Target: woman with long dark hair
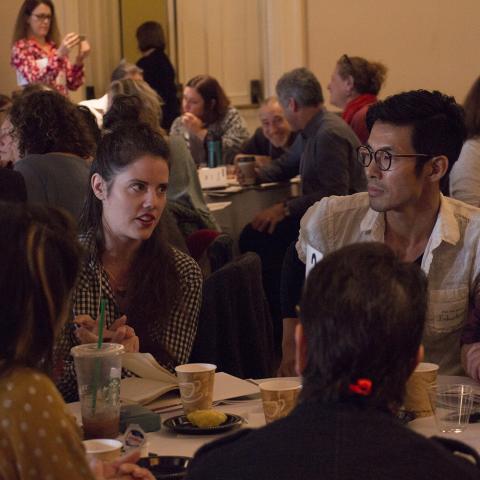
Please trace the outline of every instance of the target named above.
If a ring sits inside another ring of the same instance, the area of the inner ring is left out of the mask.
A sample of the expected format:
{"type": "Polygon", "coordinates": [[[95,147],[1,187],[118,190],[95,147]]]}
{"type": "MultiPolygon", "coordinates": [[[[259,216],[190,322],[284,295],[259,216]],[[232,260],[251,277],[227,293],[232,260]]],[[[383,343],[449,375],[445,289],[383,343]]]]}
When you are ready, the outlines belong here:
{"type": "Polygon", "coordinates": [[[230,101],[218,81],[214,78],[207,75],[198,75],[187,82],[184,89],[182,105],[183,114],[174,121],[170,131],[170,135],[180,135],[184,137],[188,144],[193,157],[197,165],[206,163],[205,144],[206,137],[209,133],[222,138],[223,160],[227,163],[232,163],[235,156],[240,150],[242,144],[250,137],[244,121],[235,108],[230,105],[230,101]]]}
{"type": "Polygon", "coordinates": [[[67,399],[75,398],[76,390],[69,350],[73,344],[95,341],[97,329],[98,308],[102,297],[106,299],[105,321],[107,329],[105,338],[123,344],[127,351],[149,352],[164,366],[173,371],[175,366],[188,361],[196,331],[201,293],[201,272],[194,260],[166,243],[161,217],[166,204],[166,193],[169,177],[168,147],[162,136],[145,124],[124,123],[104,135],[91,168],[91,184],[81,222],[81,240],[86,252],[82,273],[74,295],[73,307],[77,329],[70,322],[57,346],[58,386],[67,399]]]}
{"type": "Polygon", "coordinates": [[[18,85],[22,87],[29,84],[41,82],[54,88],[66,96],[69,90],[75,90],[83,84],[84,70],[83,62],[90,52],[90,47],[87,41],[76,33],[68,33],[61,42],[55,14],[54,3],[50,0],[24,0],[17,17],[12,40],[11,65],[16,69],[18,85]],[[74,65],[70,63],[68,57],[71,50],[78,45],[78,52],[74,65]]]}
{"type": "Polygon", "coordinates": [[[132,479],[153,480],[153,476],[143,468],[123,462],[138,460],[138,453],[109,464],[92,460],[89,465],[81,439],[80,430],[50,378],[52,351],[55,339],[67,319],[69,302],[80,268],[80,246],[71,220],[59,210],[40,206],[23,206],[0,203],[0,222],[4,231],[0,238],[0,298],[2,306],[0,313],[0,436],[0,478],[24,480],[28,478],[83,480],[132,479]]]}

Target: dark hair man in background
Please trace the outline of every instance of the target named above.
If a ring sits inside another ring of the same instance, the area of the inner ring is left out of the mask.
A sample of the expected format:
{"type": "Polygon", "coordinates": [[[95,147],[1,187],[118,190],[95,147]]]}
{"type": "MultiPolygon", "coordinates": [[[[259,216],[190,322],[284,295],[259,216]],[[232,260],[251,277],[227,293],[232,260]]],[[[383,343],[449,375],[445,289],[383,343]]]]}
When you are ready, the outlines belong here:
{"type": "Polygon", "coordinates": [[[277,203],[259,213],[243,231],[239,241],[240,251],[253,251],[261,256],[265,289],[273,317],[278,349],[280,345],[281,332],[280,297],[279,291],[282,264],[285,251],[289,244],[297,238],[300,218],[311,205],[325,196],[334,195],[346,195],[364,190],[366,182],[362,167],[356,161],[356,148],[360,142],[351,128],[338,116],[325,110],[322,89],[318,80],[312,72],[305,68],[298,68],[284,74],[277,82],[276,92],[285,117],[294,132],[299,132],[289,152],[261,170],[258,175],[261,181],[282,181],[300,174],[302,192],[301,196],[277,203]]]}

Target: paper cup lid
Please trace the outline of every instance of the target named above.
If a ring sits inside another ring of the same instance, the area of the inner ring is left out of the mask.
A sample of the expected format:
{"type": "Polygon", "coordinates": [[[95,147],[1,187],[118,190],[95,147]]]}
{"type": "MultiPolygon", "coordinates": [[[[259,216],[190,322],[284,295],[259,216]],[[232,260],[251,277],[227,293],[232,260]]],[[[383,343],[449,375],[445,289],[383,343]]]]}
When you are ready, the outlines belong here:
{"type": "Polygon", "coordinates": [[[86,344],[76,346],[72,348],[70,352],[73,357],[79,356],[84,357],[100,357],[116,355],[120,355],[124,353],[124,346],[120,344],[106,342],[102,344],[101,348],[99,350],[96,343],[86,344]]]}
{"type": "Polygon", "coordinates": [[[260,383],[259,386],[261,390],[268,391],[285,391],[295,389],[299,389],[303,386],[299,380],[285,380],[279,379],[277,380],[272,380],[260,383]]]}
{"type": "Polygon", "coordinates": [[[85,449],[87,453],[103,453],[113,451],[111,450],[121,449],[123,445],[120,441],[112,439],[94,439],[90,440],[84,440],[83,442],[85,449]]]}
{"type": "Polygon", "coordinates": [[[178,365],[175,369],[176,372],[185,373],[194,373],[210,371],[215,371],[217,367],[213,364],[201,363],[191,363],[193,364],[188,364],[178,365]]]}

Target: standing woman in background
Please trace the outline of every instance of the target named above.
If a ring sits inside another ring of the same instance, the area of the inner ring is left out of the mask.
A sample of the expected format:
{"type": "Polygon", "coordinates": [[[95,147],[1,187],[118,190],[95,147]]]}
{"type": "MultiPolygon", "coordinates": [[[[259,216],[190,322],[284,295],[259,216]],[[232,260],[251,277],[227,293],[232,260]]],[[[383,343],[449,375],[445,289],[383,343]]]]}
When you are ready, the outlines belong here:
{"type": "Polygon", "coordinates": [[[175,71],[173,66],[165,52],[165,37],[163,29],[159,23],[152,21],[148,21],[139,26],[136,32],[136,36],[139,50],[142,52],[142,58],[137,62],[137,66],[143,70],[143,78],[157,93],[160,96],[164,103],[162,107],[163,115],[162,128],[168,131],[175,118],[180,114],[179,102],[177,96],[175,81],[175,71]]]}
{"type": "Polygon", "coordinates": [[[342,109],[342,118],[350,125],[362,144],[366,144],[369,134],[367,129],[365,120],[367,111],[370,105],[377,102],[377,95],[381,88],[385,80],[387,69],[383,64],[376,62],[370,62],[361,57],[350,57],[345,54],[338,61],[335,69],[332,74],[330,82],[327,87],[330,93],[330,103],[342,109]]]}
{"type": "Polygon", "coordinates": [[[17,84],[22,87],[28,84],[40,82],[50,86],[66,96],[69,90],[76,90],[83,84],[84,70],[83,62],[90,51],[90,45],[76,33],[68,33],[59,46],[59,33],[53,4],[51,0],[25,0],[20,9],[16,22],[12,41],[11,64],[17,71],[17,84]],[[79,49],[75,62],[72,66],[68,59],[69,51],[77,45],[79,49]]]}
{"type": "Polygon", "coordinates": [[[225,163],[232,163],[236,154],[240,152],[241,145],[250,137],[244,121],[237,110],[230,105],[230,101],[217,80],[209,75],[198,75],[187,82],[183,94],[182,109],[184,113],[173,122],[170,132],[171,135],[181,135],[186,139],[193,157],[197,165],[206,163],[206,151],[204,143],[208,133],[221,137],[222,141],[223,158],[225,163]]]}

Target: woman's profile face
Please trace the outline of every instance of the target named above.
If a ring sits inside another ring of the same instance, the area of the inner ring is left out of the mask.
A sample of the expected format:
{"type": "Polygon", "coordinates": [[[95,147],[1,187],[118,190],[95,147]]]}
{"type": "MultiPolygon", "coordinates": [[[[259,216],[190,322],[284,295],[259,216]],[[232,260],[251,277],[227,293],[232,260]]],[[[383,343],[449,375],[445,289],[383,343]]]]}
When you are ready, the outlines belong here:
{"type": "Polygon", "coordinates": [[[107,239],[112,236],[123,241],[143,241],[149,239],[159,222],[166,204],[166,193],[169,177],[169,170],[166,160],[162,157],[146,154],[137,159],[113,177],[108,189],[106,184],[98,173],[92,176],[92,187],[96,196],[102,201],[103,211],[102,215],[104,232],[107,239]]]}
{"type": "Polygon", "coordinates": [[[350,97],[352,92],[351,85],[351,76],[344,80],[339,73],[338,65],[335,69],[332,74],[331,79],[327,87],[330,93],[330,102],[331,104],[343,109],[351,98],[350,97]]]}
{"type": "Polygon", "coordinates": [[[184,113],[191,113],[201,119],[204,113],[205,102],[202,96],[198,92],[195,88],[191,87],[185,87],[183,95],[182,106],[184,113]]]}
{"type": "Polygon", "coordinates": [[[29,36],[37,37],[41,38],[45,38],[48,34],[52,20],[52,12],[49,6],[42,3],[37,6],[32,12],[32,13],[27,20],[29,36]]]}

